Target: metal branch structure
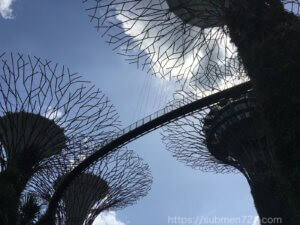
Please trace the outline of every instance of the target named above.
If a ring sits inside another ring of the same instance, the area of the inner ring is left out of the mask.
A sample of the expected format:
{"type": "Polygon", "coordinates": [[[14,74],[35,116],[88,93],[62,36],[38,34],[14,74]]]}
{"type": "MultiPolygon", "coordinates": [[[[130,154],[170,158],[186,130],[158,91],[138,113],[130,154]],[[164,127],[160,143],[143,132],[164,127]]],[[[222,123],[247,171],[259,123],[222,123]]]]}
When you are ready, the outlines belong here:
{"type": "Polygon", "coordinates": [[[0,166],[1,210],[12,211],[12,215],[1,213],[1,224],[14,224],[16,212],[23,191],[29,179],[38,171],[47,167],[49,161],[57,162],[55,158],[63,156],[68,159],[68,154],[73,154],[76,150],[76,140],[87,145],[92,141],[100,143],[119,131],[119,122],[117,112],[104,94],[85,81],[81,80],[80,76],[71,72],[68,68],[37,57],[33,57],[20,54],[1,54],[0,59],[0,141],[0,166]]]}
{"type": "MultiPolygon", "coordinates": [[[[278,208],[278,202],[288,209],[282,214],[285,224],[299,224],[300,219],[299,144],[300,129],[299,116],[299,60],[298,53],[300,49],[299,0],[226,0],[222,1],[210,0],[173,0],[85,0],[91,21],[96,23],[96,29],[103,30],[108,42],[118,48],[120,54],[126,55],[129,61],[148,68],[153,73],[167,79],[174,77],[190,85],[193,91],[200,92],[200,96],[209,96],[202,99],[199,110],[214,103],[210,102],[216,97],[225,101],[210,107],[204,113],[205,117],[202,121],[202,135],[205,135],[208,152],[204,157],[203,167],[223,171],[230,170],[229,166],[233,166],[244,174],[249,182],[255,199],[260,204],[264,204],[263,197],[280,192],[286,200],[281,202],[282,198],[273,203],[274,211],[268,211],[264,205],[261,209],[262,215],[272,215],[278,208]],[[236,80],[248,80],[247,76],[251,79],[255,101],[255,109],[260,109],[260,115],[248,116],[253,105],[248,102],[246,112],[236,112],[235,104],[240,105],[240,99],[226,99],[223,90],[236,85],[236,80]],[[242,127],[253,119],[260,121],[261,117],[265,127],[251,125],[251,132],[237,132],[235,126],[242,127]],[[219,143],[225,144],[227,139],[230,144],[223,153],[219,151],[219,143]],[[268,178],[267,186],[259,180],[262,176],[268,178]],[[272,186],[279,189],[267,193],[272,186]],[[279,182],[278,186],[273,184],[273,179],[279,182]],[[216,91],[223,96],[211,94],[216,91]],[[243,154],[236,150],[242,148],[243,154]],[[229,138],[235,135],[239,139],[229,138]],[[246,138],[247,144],[241,144],[246,138]],[[254,143],[248,140],[254,138],[254,143]],[[267,151],[260,151],[264,147],[267,151]],[[255,149],[259,151],[251,154],[255,149]],[[250,159],[249,163],[245,158],[250,159]]],[[[131,140],[151,130],[196,110],[196,104],[190,103],[183,106],[149,121],[126,132],[110,136],[99,147],[58,182],[48,206],[47,212],[39,224],[45,224],[59,203],[64,200],[64,189],[72,184],[75,179],[85,179],[83,173],[90,165],[131,140]]],[[[64,140],[63,133],[47,120],[42,120],[56,131],[59,140],[64,140]]],[[[27,117],[26,112],[21,111],[16,117],[17,121],[27,117]]],[[[65,145],[56,145],[55,152],[59,152],[65,145]]],[[[2,118],[3,124],[10,120],[11,115],[2,118]]],[[[101,176],[97,183],[106,186],[101,176]]],[[[4,162],[8,158],[5,154],[1,155],[4,162]]],[[[16,71],[22,70],[23,66],[19,66],[16,71]]],[[[28,64],[32,65],[30,59],[28,64]]],[[[7,143],[11,143],[9,138],[7,143]]]]}
{"type": "Polygon", "coordinates": [[[251,82],[247,82],[242,84],[197,100],[188,103],[184,102],[178,106],[170,107],[169,106],[150,115],[142,120],[138,121],[122,130],[119,134],[113,136],[96,149],[95,152],[82,161],[68,173],[62,181],[57,187],[48,205],[47,211],[37,224],[40,225],[49,225],[48,221],[52,219],[57,208],[63,196],[65,189],[92,164],[100,160],[108,154],[141,136],[146,134],[171,122],[177,120],[194,112],[197,112],[208,105],[210,105],[222,100],[233,97],[241,93],[244,93],[251,89],[251,82]]]}
{"type": "MultiPolygon", "coordinates": [[[[108,43],[114,46],[118,53],[125,56],[130,63],[136,63],[143,68],[147,68],[148,72],[162,77],[165,79],[172,79],[181,80],[183,86],[191,88],[200,95],[208,96],[213,91],[219,91],[224,89],[229,86],[233,86],[240,83],[246,79],[243,68],[239,62],[235,46],[231,43],[224,26],[209,28],[205,29],[200,27],[184,23],[181,18],[177,17],[176,7],[178,8],[176,1],[156,0],[84,0],[91,21],[100,32],[105,36],[108,43]]],[[[189,1],[183,1],[187,5],[189,1]]]]}
{"type": "MultiPolygon", "coordinates": [[[[164,127],[162,132],[163,140],[168,151],[180,161],[193,168],[207,172],[224,173],[235,172],[240,171],[248,181],[257,211],[261,219],[266,218],[282,218],[279,222],[286,221],[289,212],[286,201],[282,198],[277,179],[273,170],[270,139],[268,139],[260,110],[252,93],[248,93],[225,99],[216,103],[203,108],[201,111],[173,122],[164,127]]],[[[182,100],[177,99],[178,103],[182,100]]]]}
{"type": "MultiPolygon", "coordinates": [[[[67,187],[59,204],[56,214],[56,219],[55,224],[60,225],[91,225],[97,216],[103,211],[113,209],[119,209],[133,204],[142,197],[146,196],[152,184],[152,177],[148,165],[132,151],[123,148],[105,156],[105,157],[93,164],[81,174],[74,179],[71,184],[67,187]]],[[[61,181],[79,162],[84,159],[79,157],[86,154],[87,150],[91,151],[90,147],[82,146],[82,153],[77,153],[72,160],[68,161],[62,160],[60,166],[55,165],[46,170],[42,170],[31,179],[26,189],[41,202],[46,208],[57,186],[61,181]]]]}
{"type": "Polygon", "coordinates": [[[36,156],[40,161],[44,158],[43,154],[51,156],[50,149],[55,153],[61,151],[54,148],[62,148],[59,144],[65,145],[68,140],[87,137],[81,141],[89,143],[89,137],[95,141],[102,142],[109,136],[117,132],[119,124],[117,112],[102,92],[96,89],[87,82],[80,80],[80,76],[71,73],[68,68],[36,57],[25,56],[20,54],[16,55],[1,55],[0,99],[1,103],[0,109],[1,119],[1,161],[6,163],[2,164],[1,170],[3,170],[8,166],[10,161],[22,154],[26,157],[26,151],[32,151],[29,148],[35,145],[36,156]],[[22,145],[21,148],[15,146],[22,145]]]}
{"type": "Polygon", "coordinates": [[[91,20],[99,30],[103,30],[108,42],[112,44],[132,62],[136,62],[148,67],[155,74],[159,74],[163,77],[176,77],[180,80],[193,84],[192,80],[197,81],[195,87],[198,92],[205,92],[207,86],[209,91],[220,88],[220,82],[233,79],[231,75],[237,76],[246,74],[253,82],[253,92],[257,100],[257,104],[262,108],[262,117],[267,130],[266,136],[272,141],[273,145],[271,149],[274,170],[280,184],[281,191],[289,203],[288,207],[294,211],[285,224],[299,224],[300,218],[300,200],[299,145],[300,127],[299,116],[300,110],[299,101],[300,78],[299,80],[300,61],[298,55],[300,51],[300,0],[185,0],[86,0],[87,6],[91,20]],[[243,66],[236,66],[238,61],[243,66]]]}
{"type": "MultiPolygon", "coordinates": [[[[193,89],[206,95],[215,90],[224,90],[224,84],[233,86],[237,84],[232,81],[232,76],[238,77],[243,80],[247,79],[242,64],[239,63],[239,58],[235,44],[231,42],[224,10],[231,1],[223,0],[219,1],[213,0],[187,0],[183,1],[179,0],[84,0],[85,5],[91,22],[97,29],[105,37],[107,42],[120,54],[125,56],[130,63],[135,63],[139,66],[146,69],[153,74],[160,76],[166,79],[172,78],[183,81],[183,85],[193,89]]],[[[299,15],[299,1],[295,0],[290,1],[282,0],[287,9],[299,15]]]]}

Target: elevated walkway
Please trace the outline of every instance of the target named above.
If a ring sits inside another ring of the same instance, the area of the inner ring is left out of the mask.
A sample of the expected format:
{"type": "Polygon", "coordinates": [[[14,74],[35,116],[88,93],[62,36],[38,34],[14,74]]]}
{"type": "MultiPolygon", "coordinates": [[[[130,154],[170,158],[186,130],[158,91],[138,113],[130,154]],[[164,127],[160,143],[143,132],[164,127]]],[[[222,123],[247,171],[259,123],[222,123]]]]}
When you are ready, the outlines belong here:
{"type": "Polygon", "coordinates": [[[146,134],[167,124],[186,116],[194,113],[203,109],[203,108],[218,102],[222,100],[242,94],[248,92],[252,86],[250,82],[246,82],[241,84],[223,91],[216,93],[193,102],[184,105],[184,100],[181,104],[174,106],[168,106],[142,119],[137,121],[124,129],[104,142],[95,153],[88,157],[84,160],[68,174],[60,185],[57,189],[50,202],[48,208],[47,212],[51,214],[54,212],[57,205],[66,187],[71,183],[73,179],[85,170],[92,164],[106,155],[113,151],[146,134]]]}

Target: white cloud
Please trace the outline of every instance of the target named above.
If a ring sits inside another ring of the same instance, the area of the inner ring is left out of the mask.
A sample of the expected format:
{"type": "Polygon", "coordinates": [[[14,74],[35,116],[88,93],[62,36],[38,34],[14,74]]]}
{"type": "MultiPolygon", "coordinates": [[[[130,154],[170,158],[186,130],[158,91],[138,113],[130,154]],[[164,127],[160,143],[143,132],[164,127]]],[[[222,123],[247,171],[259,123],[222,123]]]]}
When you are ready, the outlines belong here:
{"type": "MultiPolygon", "coordinates": [[[[152,21],[150,17],[139,20],[136,15],[140,15],[139,9],[133,8],[130,12],[124,11],[116,16],[117,20],[121,21],[125,33],[133,38],[137,42],[140,49],[151,56],[153,73],[157,73],[166,74],[171,72],[171,76],[176,76],[179,74],[183,74],[187,77],[191,76],[190,71],[196,71],[200,65],[193,59],[203,57],[202,51],[197,48],[189,48],[185,45],[182,45],[182,41],[177,41],[173,45],[173,41],[169,41],[171,32],[173,28],[165,25],[163,27],[158,25],[156,20],[152,21]],[[161,40],[157,42],[157,34],[162,36],[161,40]],[[182,49],[185,49],[186,53],[182,54],[182,49]],[[150,29],[146,28],[153,27],[150,29]]],[[[198,40],[187,43],[192,46],[195,46],[198,40]]],[[[184,34],[179,34],[175,35],[174,39],[184,34]]]]}
{"type": "MultiPolygon", "coordinates": [[[[178,19],[171,20],[177,22],[171,26],[167,20],[164,24],[156,18],[157,14],[151,14],[151,10],[145,14],[143,4],[147,4],[147,1],[142,1],[138,4],[135,2],[128,1],[123,9],[123,4],[115,6],[116,14],[116,19],[121,22],[125,34],[132,37],[134,41],[129,41],[124,44],[123,49],[138,48],[149,56],[147,60],[151,59],[151,68],[154,74],[169,75],[177,78],[187,84],[192,80],[198,80],[197,87],[200,91],[204,91],[206,87],[214,86],[214,88],[220,89],[220,82],[227,77],[233,75],[232,66],[228,66],[232,59],[235,59],[236,55],[235,46],[230,42],[230,38],[223,33],[221,29],[217,28],[202,30],[196,26],[187,30],[183,29],[178,19]],[[211,76],[214,72],[216,76],[211,76]],[[124,8],[129,9],[131,10],[124,10],[124,8]],[[140,18],[143,13],[144,17],[140,18]]],[[[168,7],[165,2],[163,5],[160,0],[153,0],[152,7],[158,5],[162,8],[159,10],[167,10],[168,7]]],[[[177,18],[172,13],[169,18],[177,18]]],[[[110,22],[116,23],[114,20],[110,22]]]]}
{"type": "Polygon", "coordinates": [[[257,215],[254,219],[253,224],[251,225],[260,225],[260,221],[258,216],[257,215]]]}
{"type": "Polygon", "coordinates": [[[47,111],[46,112],[46,116],[45,114],[46,118],[47,118],[51,120],[58,119],[62,117],[63,115],[63,113],[59,110],[56,109],[51,106],[49,106],[47,111]]]}
{"type": "Polygon", "coordinates": [[[116,213],[113,211],[107,211],[109,212],[104,212],[99,215],[95,220],[93,224],[94,225],[125,225],[125,223],[121,221],[116,218],[116,213]]]}
{"type": "Polygon", "coordinates": [[[13,11],[11,7],[14,0],[0,0],[0,15],[5,19],[10,19],[14,18],[12,14],[13,11]]]}
{"type": "Polygon", "coordinates": [[[287,1],[285,2],[284,3],[284,8],[288,11],[293,13],[298,16],[300,15],[300,10],[298,4],[300,4],[296,1],[287,1]]]}

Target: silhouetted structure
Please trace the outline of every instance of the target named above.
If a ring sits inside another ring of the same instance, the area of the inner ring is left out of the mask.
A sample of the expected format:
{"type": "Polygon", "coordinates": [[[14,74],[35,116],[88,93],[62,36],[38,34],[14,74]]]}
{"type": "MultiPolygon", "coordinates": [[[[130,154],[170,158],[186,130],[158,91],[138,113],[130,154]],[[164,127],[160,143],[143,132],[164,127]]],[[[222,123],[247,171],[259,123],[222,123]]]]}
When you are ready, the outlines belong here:
{"type": "MultiPolygon", "coordinates": [[[[168,150],[180,161],[194,168],[204,171],[224,173],[225,172],[233,172],[237,170],[243,174],[249,183],[256,208],[260,218],[277,218],[286,219],[288,214],[285,202],[278,187],[278,182],[272,169],[272,160],[271,153],[269,149],[271,145],[266,138],[266,132],[261,115],[260,110],[257,106],[256,100],[250,92],[247,94],[237,96],[239,97],[225,99],[220,102],[204,108],[200,112],[184,118],[167,125],[162,133],[164,141],[168,150]]],[[[283,221],[277,221],[278,224],[283,221]]]]}
{"type": "Polygon", "coordinates": [[[71,73],[67,68],[36,57],[27,56],[20,54],[2,54],[0,58],[1,62],[0,83],[0,187],[1,214],[0,218],[1,224],[15,224],[18,219],[17,212],[22,199],[21,195],[29,179],[38,171],[46,168],[49,161],[61,156],[68,158],[68,154],[73,154],[76,149],[74,144],[78,140],[83,144],[88,144],[91,140],[100,143],[118,131],[118,116],[114,108],[103,94],[85,81],[80,80],[80,76],[71,73]]]}
{"type": "MultiPolygon", "coordinates": [[[[150,189],[152,182],[152,177],[148,165],[143,162],[142,159],[131,151],[124,149],[120,149],[102,158],[96,163],[92,165],[84,172],[75,178],[71,184],[66,189],[60,202],[56,215],[56,220],[55,224],[76,225],[91,225],[97,216],[103,211],[111,209],[119,209],[133,204],[139,199],[147,194],[150,189]]],[[[32,178],[27,188],[35,196],[46,206],[51,198],[61,180],[74,167],[85,158],[77,159],[75,158],[83,154],[74,154],[74,160],[67,161],[61,161],[61,166],[55,166],[50,169],[42,171],[32,178]]],[[[83,152],[88,151],[82,146],[83,152]]]]}
{"type": "Polygon", "coordinates": [[[300,0],[226,0],[222,1],[210,0],[188,0],[184,1],[176,0],[127,0],[107,1],[86,0],[92,21],[96,22],[96,27],[103,30],[109,42],[120,48],[121,53],[127,55],[132,62],[137,62],[144,66],[149,65],[150,69],[162,76],[175,76],[179,79],[186,79],[187,76],[196,81],[197,92],[201,92],[207,87],[211,90],[219,87],[219,82],[228,79],[227,74],[235,70],[237,61],[242,62],[243,68],[239,68],[237,74],[245,71],[254,84],[253,92],[257,100],[257,105],[262,107],[262,115],[267,132],[266,137],[272,144],[271,151],[274,169],[282,192],[293,211],[289,224],[299,224],[300,218],[300,182],[299,163],[300,157],[298,152],[299,146],[300,127],[299,116],[300,111],[299,100],[300,79],[298,73],[300,69],[300,60],[298,56],[300,49],[300,24],[299,20],[300,0]]]}
{"type": "Polygon", "coordinates": [[[69,173],[65,177],[57,187],[49,203],[47,211],[43,218],[40,220],[39,224],[47,224],[47,221],[52,217],[55,212],[60,200],[62,199],[65,188],[71,184],[73,180],[87,169],[91,165],[102,159],[103,157],[128,143],[145,134],[156,129],[190,114],[194,112],[197,112],[209,105],[211,105],[221,100],[236,96],[238,94],[244,93],[251,89],[251,82],[247,82],[231,88],[191,102],[183,102],[183,105],[181,104],[174,106],[168,106],[138,121],[123,129],[116,135],[114,135],[100,146],[98,146],[94,152],[81,162],[69,173]]]}
{"type": "MultiPolygon", "coordinates": [[[[211,19],[211,12],[207,9],[201,10],[201,13],[206,12],[202,17],[206,24],[203,27],[213,26],[213,28],[203,29],[199,27],[190,25],[196,23],[192,18],[194,14],[187,14],[192,11],[200,15],[196,10],[188,10],[189,1],[143,0],[130,1],[132,0],[119,0],[115,1],[109,0],[84,0],[86,7],[92,22],[99,31],[103,33],[108,43],[113,45],[121,55],[125,55],[127,60],[131,63],[136,63],[150,72],[166,79],[174,78],[172,79],[182,80],[183,85],[194,89],[200,94],[205,96],[213,92],[219,91],[242,82],[246,79],[242,66],[238,61],[236,49],[234,45],[230,42],[230,38],[226,35],[227,31],[224,27],[218,27],[219,23],[216,18],[211,19]],[[180,10],[180,1],[185,4],[184,11],[180,10]],[[185,21],[190,23],[184,23],[177,15],[183,15],[185,21]]],[[[192,1],[191,5],[202,4],[203,1],[192,1]]]]}
{"type": "Polygon", "coordinates": [[[226,14],[226,19],[229,30],[230,37],[237,47],[240,56],[249,76],[254,84],[253,90],[257,97],[258,104],[262,107],[262,112],[267,132],[267,137],[272,145],[271,150],[273,165],[282,194],[289,204],[287,208],[291,213],[284,223],[287,224],[299,224],[300,218],[300,182],[299,163],[300,157],[299,153],[300,145],[299,139],[300,135],[300,122],[299,118],[300,106],[300,78],[298,72],[300,68],[300,60],[295,53],[300,51],[299,1],[292,1],[296,7],[296,12],[298,16],[285,10],[280,0],[274,1],[247,1],[232,3],[226,14]],[[247,23],[252,26],[240,26],[247,23]],[[241,18],[238,22],[235,18],[241,18]]]}
{"type": "Polygon", "coordinates": [[[178,0],[166,0],[170,12],[174,13],[177,17],[181,19],[184,24],[189,24],[193,26],[199,27],[202,29],[217,27],[222,27],[225,23],[222,17],[222,11],[224,11],[226,3],[226,0],[217,1],[215,0],[190,0],[186,1],[178,0]]]}
{"type": "MultiPolygon", "coordinates": [[[[239,76],[244,68],[236,68],[237,58],[237,50],[234,44],[230,41],[226,11],[230,6],[235,4],[236,0],[223,0],[219,1],[213,0],[140,0],[84,0],[90,19],[97,29],[105,36],[108,43],[111,44],[132,63],[136,63],[144,67],[150,67],[151,72],[166,77],[173,76],[179,79],[186,79],[188,77],[198,81],[198,86],[217,85],[215,80],[224,79],[234,70],[239,69],[239,76]],[[211,70],[222,71],[218,77],[209,74],[211,70]]],[[[299,0],[294,0],[290,1],[286,0],[281,0],[286,9],[299,15],[299,0]]],[[[240,4],[243,9],[247,9],[247,4],[240,0],[240,4]]]]}

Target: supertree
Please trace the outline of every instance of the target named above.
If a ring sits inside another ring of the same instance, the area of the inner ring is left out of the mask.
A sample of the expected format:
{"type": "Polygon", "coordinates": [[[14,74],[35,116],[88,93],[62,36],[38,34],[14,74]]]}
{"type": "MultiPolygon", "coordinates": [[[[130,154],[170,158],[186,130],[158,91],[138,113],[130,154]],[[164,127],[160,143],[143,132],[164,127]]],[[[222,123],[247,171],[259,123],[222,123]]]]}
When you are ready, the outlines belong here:
{"type": "MultiPolygon", "coordinates": [[[[152,177],[148,165],[143,162],[143,160],[131,151],[123,148],[107,155],[97,162],[92,165],[86,170],[74,179],[70,185],[66,189],[56,211],[55,220],[52,224],[73,225],[91,225],[97,216],[105,210],[118,209],[134,204],[137,200],[146,195],[150,189],[152,182],[152,177]]],[[[68,157],[69,161],[64,160],[54,164],[50,169],[42,170],[35,175],[29,182],[26,190],[38,199],[41,205],[46,208],[57,186],[64,177],[74,167],[83,160],[87,151],[91,151],[93,147],[81,146],[73,157],[68,157]]]]}
{"type": "MultiPolygon", "coordinates": [[[[73,155],[77,145],[77,139],[82,144],[87,144],[92,140],[100,144],[118,131],[118,116],[115,109],[101,91],[97,90],[87,82],[80,80],[80,76],[70,72],[68,68],[36,57],[27,56],[20,54],[2,54],[0,58],[1,62],[0,89],[0,157],[1,164],[0,173],[0,214],[1,224],[17,224],[18,215],[23,213],[19,211],[24,208],[21,202],[23,198],[22,194],[29,180],[39,171],[47,168],[48,162],[57,157],[68,158],[68,154],[73,155]]],[[[33,198],[26,198],[29,202],[33,203],[33,198]]]]}
{"type": "MultiPolygon", "coordinates": [[[[236,41],[241,41],[241,39],[232,42],[232,35],[230,35],[231,26],[229,22],[229,16],[242,24],[248,24],[244,20],[250,13],[251,6],[248,12],[244,12],[239,15],[231,15],[230,10],[247,9],[248,4],[256,5],[268,5],[268,1],[260,1],[259,4],[255,1],[246,4],[242,1],[234,6],[237,0],[186,0],[188,1],[177,0],[83,0],[91,21],[98,30],[106,37],[106,41],[114,47],[119,53],[126,56],[130,63],[137,63],[143,67],[147,66],[155,74],[159,74],[163,77],[170,76],[174,76],[180,79],[185,79],[188,77],[202,77],[201,84],[205,85],[205,81],[214,81],[218,79],[215,74],[210,74],[210,68],[223,69],[222,78],[226,77],[227,73],[236,62],[239,56],[237,50],[237,45],[236,41]]],[[[299,0],[275,0],[276,4],[281,6],[298,16],[300,12],[299,0]]]]}
{"type": "MultiPolygon", "coordinates": [[[[267,138],[260,110],[258,109],[256,100],[251,92],[232,98],[224,99],[217,103],[206,107],[200,111],[187,117],[185,117],[164,127],[162,133],[164,142],[168,151],[180,161],[193,168],[208,172],[227,173],[240,171],[248,181],[257,211],[263,223],[267,223],[267,219],[276,218],[280,218],[280,220],[270,222],[279,224],[284,221],[286,223],[291,215],[286,202],[282,195],[278,186],[278,181],[273,171],[270,148],[270,144],[267,138]]],[[[178,99],[173,102],[174,105],[182,100],[178,99]]]]}
{"type": "Polygon", "coordinates": [[[115,1],[109,0],[84,0],[90,19],[97,29],[105,36],[108,43],[114,46],[114,50],[117,50],[119,54],[125,55],[127,60],[131,63],[135,63],[148,71],[165,79],[170,79],[181,80],[184,86],[189,84],[199,92],[206,95],[213,90],[224,90],[224,83],[235,85],[231,79],[233,73],[244,79],[243,68],[239,62],[235,46],[230,41],[230,39],[223,28],[202,29],[198,27],[183,23],[168,7],[168,1],[162,0],[119,0],[115,1]]]}
{"type": "MultiPolygon", "coordinates": [[[[269,150],[272,152],[274,169],[282,190],[290,205],[295,211],[294,223],[298,223],[300,215],[300,201],[299,144],[300,123],[299,118],[299,78],[298,74],[300,62],[298,55],[300,48],[300,27],[299,22],[300,4],[299,0],[226,0],[222,1],[212,0],[138,0],[134,1],[126,0],[111,1],[107,0],[87,0],[89,13],[92,21],[96,21],[96,27],[104,30],[104,34],[108,37],[108,42],[115,44],[116,48],[121,47],[120,52],[126,55],[135,62],[142,61],[141,65],[150,65],[151,70],[162,75],[167,74],[172,74],[180,79],[186,77],[200,81],[198,88],[200,92],[207,83],[218,84],[218,79],[211,68],[223,69],[221,78],[227,80],[225,68],[231,68],[237,60],[242,63],[241,71],[244,71],[253,83],[253,92],[261,109],[261,114],[266,126],[266,136],[273,143],[269,150]]],[[[211,84],[210,89],[216,88],[211,84]]]]}

